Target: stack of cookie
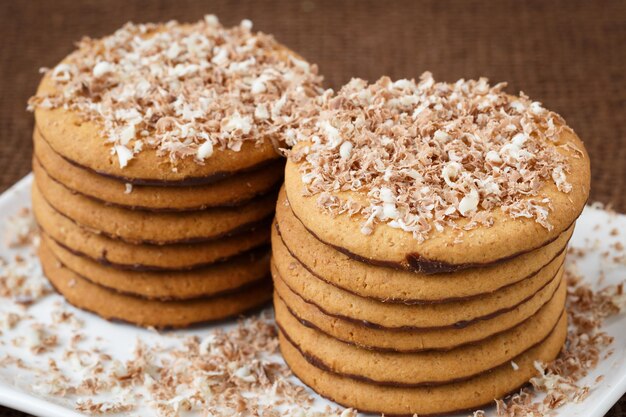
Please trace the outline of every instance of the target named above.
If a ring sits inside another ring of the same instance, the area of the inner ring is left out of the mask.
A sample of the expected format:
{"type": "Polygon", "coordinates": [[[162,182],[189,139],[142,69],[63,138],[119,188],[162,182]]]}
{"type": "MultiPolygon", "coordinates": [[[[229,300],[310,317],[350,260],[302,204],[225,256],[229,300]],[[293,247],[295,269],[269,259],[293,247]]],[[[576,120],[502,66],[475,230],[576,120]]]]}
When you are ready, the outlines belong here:
{"type": "Polygon", "coordinates": [[[502,84],[491,86],[484,80],[437,84],[427,72],[418,82],[383,78],[372,85],[355,79],[338,92],[323,95],[318,115],[299,128],[299,136],[312,139],[297,144],[290,153],[272,232],[274,299],[282,354],[296,376],[323,396],[361,411],[398,415],[446,413],[480,407],[517,389],[536,375],[535,361],[547,362],[557,357],[568,332],[564,307],[566,287],[562,279],[567,244],[589,192],[589,159],[580,140],[560,117],[524,96],[504,94],[502,84]]]}
{"type": "Polygon", "coordinates": [[[99,40],[83,39],[76,51],[47,73],[30,105],[35,112],[33,208],[42,233],[40,256],[44,272],[54,287],[74,305],[107,318],[153,327],[179,327],[237,315],[266,303],[272,297],[269,270],[269,242],[270,224],[284,167],[276,149],[297,122],[300,106],[318,93],[320,80],[314,68],[266,34],[252,33],[250,21],[226,30],[212,15],[195,24],[168,24],[126,25],[112,35],[99,40]]]}

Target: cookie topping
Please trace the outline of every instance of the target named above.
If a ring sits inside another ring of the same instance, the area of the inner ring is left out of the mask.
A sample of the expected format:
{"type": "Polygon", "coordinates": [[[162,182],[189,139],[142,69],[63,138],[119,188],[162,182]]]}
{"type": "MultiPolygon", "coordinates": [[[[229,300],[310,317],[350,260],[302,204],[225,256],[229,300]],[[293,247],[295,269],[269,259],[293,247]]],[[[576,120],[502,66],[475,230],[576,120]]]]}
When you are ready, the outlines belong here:
{"type": "Polygon", "coordinates": [[[123,169],[145,147],[155,149],[174,163],[185,157],[193,157],[200,164],[212,155],[215,148],[239,151],[245,142],[260,143],[269,138],[276,142],[298,123],[299,118],[312,110],[305,105],[320,92],[321,77],[317,75],[317,67],[309,64],[279,44],[269,35],[251,32],[252,24],[248,19],[234,28],[224,28],[213,15],[195,24],[180,24],[174,21],[163,24],[127,24],[112,35],[98,40],[85,38],[79,42],[78,49],[46,74],[55,88],[52,92],[35,96],[29,100],[29,109],[46,108],[64,108],[73,111],[83,119],[93,121],[101,127],[102,134],[123,169]]]}
{"type": "Polygon", "coordinates": [[[319,108],[316,114],[296,127],[294,142],[303,142],[290,153],[290,159],[299,164],[306,195],[318,195],[318,205],[334,214],[347,212],[363,216],[362,232],[369,235],[378,222],[410,232],[422,242],[433,229],[440,231],[446,226],[468,230],[481,225],[489,226],[494,222],[489,211],[499,207],[511,217],[530,217],[547,229],[553,228],[548,219],[550,200],[541,197],[539,191],[546,182],[553,182],[562,193],[568,193],[573,189],[568,180],[569,167],[566,156],[558,151],[560,147],[576,150],[573,144],[562,142],[561,133],[568,128],[560,116],[547,110],[523,94],[512,96],[504,93],[505,82],[490,86],[485,78],[451,83],[436,82],[430,73],[424,73],[418,82],[411,80],[392,81],[385,76],[372,84],[354,78],[337,93],[329,90],[319,97],[319,108]]]}

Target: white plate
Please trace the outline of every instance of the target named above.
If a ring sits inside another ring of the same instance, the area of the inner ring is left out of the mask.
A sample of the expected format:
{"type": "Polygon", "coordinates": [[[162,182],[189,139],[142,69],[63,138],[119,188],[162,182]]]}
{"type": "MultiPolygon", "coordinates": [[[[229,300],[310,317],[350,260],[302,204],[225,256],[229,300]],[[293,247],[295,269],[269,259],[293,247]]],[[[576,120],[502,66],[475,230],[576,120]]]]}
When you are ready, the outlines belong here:
{"type": "MultiPolygon", "coordinates": [[[[607,321],[604,330],[616,338],[613,344],[614,354],[601,362],[597,368],[581,382],[594,386],[589,397],[579,404],[569,404],[555,411],[558,416],[602,417],[620,398],[626,391],[626,315],[622,314],[607,321]],[[604,375],[604,379],[596,385],[592,382],[600,375],[604,375]]],[[[601,286],[623,282],[626,272],[626,265],[607,262],[600,254],[619,241],[626,246],[626,216],[613,214],[588,206],[579,220],[571,242],[572,246],[592,249],[591,254],[577,262],[584,277],[599,277],[602,270],[606,277],[601,286]],[[621,235],[613,236],[609,232],[615,228],[621,231],[621,235]]],[[[0,404],[39,416],[54,417],[81,416],[74,409],[74,399],[52,398],[41,393],[41,387],[33,373],[11,366],[0,366],[0,404]]],[[[67,306],[76,316],[84,321],[85,325],[81,331],[88,336],[107,335],[101,342],[86,340],[86,346],[97,343],[101,350],[123,360],[130,357],[135,339],[139,337],[148,343],[171,343],[175,338],[126,325],[107,322],[95,316],[67,306]]],[[[29,175],[0,196],[0,237],[5,236],[8,219],[14,217],[19,210],[30,205],[30,186],[33,178],[29,175]]],[[[0,359],[8,354],[18,356],[28,365],[46,369],[48,357],[57,357],[60,353],[54,351],[41,355],[34,355],[27,349],[14,347],[9,340],[28,330],[26,323],[20,323],[14,330],[4,331],[0,339],[0,359]]],[[[36,320],[49,323],[51,312],[63,299],[54,293],[42,299],[27,310],[36,320]]],[[[8,259],[28,249],[9,249],[3,239],[0,243],[0,257],[8,259]]],[[[176,336],[193,334],[206,336],[214,327],[175,332],[176,336]]],[[[4,299],[0,299],[0,314],[16,309],[16,305],[4,299]]],[[[139,407],[132,415],[156,415],[153,411],[139,407]]],[[[318,398],[317,403],[321,407],[329,403],[318,398]]],[[[225,323],[219,327],[232,327],[232,323],[225,323]]]]}

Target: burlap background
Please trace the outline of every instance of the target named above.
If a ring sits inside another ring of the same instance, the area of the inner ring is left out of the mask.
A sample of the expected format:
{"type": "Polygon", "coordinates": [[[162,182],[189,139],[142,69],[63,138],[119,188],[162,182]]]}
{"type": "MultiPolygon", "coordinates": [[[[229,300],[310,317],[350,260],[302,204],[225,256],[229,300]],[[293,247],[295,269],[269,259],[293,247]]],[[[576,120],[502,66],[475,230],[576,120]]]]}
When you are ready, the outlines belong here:
{"type": "MultiPolygon", "coordinates": [[[[508,81],[512,92],[522,90],[564,116],[585,142],[592,159],[592,199],[613,204],[618,211],[626,211],[626,196],[623,192],[626,173],[626,1],[436,1],[259,1],[180,1],[33,0],[0,2],[0,192],[29,172],[32,118],[25,110],[26,99],[35,91],[39,76],[37,69],[42,66],[52,66],[73,48],[73,43],[85,34],[96,37],[109,33],[127,21],[196,20],[206,13],[216,13],[225,24],[235,24],[244,17],[252,19],[257,29],[269,32],[313,62],[318,63],[329,87],[336,87],[355,76],[373,80],[384,74],[397,78],[416,77],[424,70],[431,70],[441,80],[487,76],[493,81],[508,81]]],[[[607,416],[626,416],[625,398],[607,416]]],[[[23,414],[0,408],[0,415],[15,416],[23,414]]]]}

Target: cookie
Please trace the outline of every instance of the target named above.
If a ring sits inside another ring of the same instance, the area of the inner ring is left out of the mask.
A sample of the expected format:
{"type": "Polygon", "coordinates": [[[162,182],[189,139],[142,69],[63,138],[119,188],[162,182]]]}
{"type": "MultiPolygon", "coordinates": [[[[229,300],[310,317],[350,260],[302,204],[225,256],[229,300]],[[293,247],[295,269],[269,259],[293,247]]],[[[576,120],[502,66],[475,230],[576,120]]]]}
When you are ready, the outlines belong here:
{"type": "Polygon", "coordinates": [[[271,295],[271,283],[266,281],[254,287],[235,293],[216,297],[179,301],[160,301],[131,296],[107,289],[87,281],[64,266],[44,244],[40,246],[39,253],[44,273],[56,290],[64,296],[69,303],[77,307],[94,313],[105,319],[126,322],[146,327],[165,328],[177,328],[234,317],[261,306],[267,302],[271,295]]]}
{"type": "Polygon", "coordinates": [[[428,72],[419,83],[401,79],[397,84],[385,77],[372,84],[356,79],[336,93],[324,95],[315,114],[294,131],[296,136],[306,138],[292,149],[285,173],[285,190],[293,212],[309,231],[321,241],[362,262],[431,273],[452,271],[464,268],[491,265],[546,246],[571,227],[581,212],[589,195],[590,175],[589,159],[582,142],[560,117],[524,96],[511,96],[502,91],[502,85],[490,87],[485,80],[461,80],[455,84],[436,83],[428,72]]]}
{"type": "Polygon", "coordinates": [[[194,23],[127,24],[108,37],[80,42],[77,49],[44,75],[36,95],[29,102],[30,109],[34,111],[38,132],[55,152],[74,165],[135,185],[188,185],[207,184],[235,174],[255,169],[279,158],[276,148],[285,141],[285,132],[298,122],[299,109],[321,93],[321,79],[315,67],[268,35],[251,31],[247,21],[233,28],[225,28],[214,17],[194,23]],[[189,39],[199,40],[190,44],[189,39]]]}
{"type": "Polygon", "coordinates": [[[222,26],[214,15],[195,23],[128,24],[102,39],[83,38],[76,50],[44,74],[36,94],[29,101],[29,109],[35,113],[33,208],[44,238],[40,257],[49,280],[70,303],[109,319],[121,320],[143,326],[177,327],[234,316],[263,304],[271,297],[268,251],[269,231],[284,162],[280,149],[293,142],[292,131],[308,113],[323,90],[317,68],[267,34],[252,32],[250,20],[228,29],[222,26]]]}
{"type": "MultiPolygon", "coordinates": [[[[61,109],[39,109],[34,112],[38,133],[55,152],[63,156],[68,162],[82,169],[129,184],[155,186],[190,186],[210,184],[235,175],[257,170],[266,166],[280,157],[269,139],[260,145],[245,142],[237,152],[230,149],[216,150],[204,163],[200,164],[193,160],[182,160],[173,165],[155,150],[147,148],[134,158],[130,165],[121,167],[116,156],[111,154],[110,147],[102,137],[97,123],[82,120],[80,116],[61,109]]],[[[48,77],[45,77],[38,90],[37,95],[57,94],[49,85],[48,77]]]]}
{"type": "Polygon", "coordinates": [[[104,265],[118,268],[145,271],[156,271],[202,268],[254,249],[269,243],[269,231],[267,227],[261,227],[250,232],[203,243],[197,243],[166,245],[136,245],[116,239],[111,239],[103,235],[94,233],[81,227],[71,220],[61,215],[48,205],[46,201],[37,194],[33,194],[33,210],[36,220],[43,232],[61,246],[77,255],[86,257],[104,265]]]}
{"type": "Polygon", "coordinates": [[[468,323],[465,327],[428,330],[402,330],[373,327],[365,323],[329,315],[312,304],[308,303],[277,279],[275,283],[274,303],[276,310],[285,308],[303,323],[339,340],[364,348],[392,352],[417,352],[427,350],[444,350],[482,341],[487,338],[508,330],[534,317],[547,309],[555,314],[562,310],[566,295],[566,285],[562,282],[554,294],[545,289],[536,294],[532,299],[512,310],[486,320],[481,320],[468,323]]]}
{"type": "Polygon", "coordinates": [[[425,274],[370,265],[353,259],[314,238],[292,214],[281,190],[276,211],[276,222],[271,236],[276,253],[285,253],[285,250],[314,276],[330,284],[359,296],[392,303],[412,304],[429,301],[448,302],[475,297],[499,290],[534,276],[550,262],[563,253],[574,229],[569,229],[556,240],[544,248],[528,253],[491,267],[466,269],[450,273],[434,274],[425,274]]]}
{"type": "Polygon", "coordinates": [[[118,292],[145,298],[163,300],[183,300],[197,298],[203,298],[235,292],[255,284],[261,280],[269,277],[269,250],[266,248],[236,256],[228,260],[200,269],[177,271],[142,271],[122,270],[103,265],[86,257],[77,255],[64,248],[43,233],[42,238],[46,246],[65,267],[82,278],[93,283],[118,292]]]}
{"type": "Polygon", "coordinates": [[[275,203],[275,195],[270,194],[251,201],[245,205],[237,208],[214,208],[196,212],[172,213],[157,213],[129,210],[102,204],[94,200],[72,192],[46,175],[44,171],[38,171],[35,180],[36,186],[33,187],[33,199],[42,197],[57,211],[82,226],[111,237],[133,243],[167,244],[176,243],[187,243],[207,241],[251,230],[273,214],[275,203]]]}
{"type": "Polygon", "coordinates": [[[511,310],[527,301],[544,288],[553,293],[560,283],[563,272],[562,264],[565,254],[561,255],[534,277],[485,296],[447,303],[429,303],[408,305],[402,304],[391,304],[356,296],[318,279],[312,275],[298,262],[287,254],[278,253],[279,247],[273,247],[272,272],[275,281],[280,281],[308,302],[317,306],[328,315],[365,322],[372,326],[391,329],[423,329],[444,328],[454,326],[458,327],[470,322],[495,316],[511,310]]]}
{"type": "MultiPolygon", "coordinates": [[[[575,218],[580,215],[588,194],[578,198],[578,211],[570,216],[571,222],[559,224],[559,229],[551,228],[551,232],[547,232],[543,227],[529,220],[509,219],[499,211],[491,213],[496,220],[493,227],[464,232],[464,239],[457,240],[457,229],[448,229],[419,244],[412,235],[401,230],[382,225],[370,236],[362,236],[360,223],[347,214],[336,216],[319,210],[315,197],[304,197],[299,194],[303,186],[294,163],[288,162],[285,171],[285,186],[291,208],[296,218],[306,226],[307,231],[321,241],[355,260],[374,265],[427,273],[453,272],[461,269],[492,266],[536,250],[544,249],[573,227],[575,218]],[[520,236],[511,242],[510,236],[520,236]]],[[[356,196],[350,195],[343,198],[356,200],[356,196]]],[[[558,207],[565,206],[567,201],[563,201],[558,207]]]]}
{"type": "Polygon", "coordinates": [[[395,415],[414,415],[453,414],[458,411],[479,408],[518,389],[532,377],[537,375],[534,361],[549,362],[557,356],[566,338],[567,332],[567,320],[564,314],[555,329],[544,342],[514,358],[515,368],[509,362],[488,372],[464,381],[435,386],[421,387],[392,387],[365,382],[332,373],[321,369],[306,358],[279,332],[279,338],[282,355],[296,376],[321,395],[346,407],[352,407],[364,413],[395,415]]]}
{"type": "MultiPolygon", "coordinates": [[[[260,145],[245,142],[237,152],[231,149],[216,150],[204,163],[199,164],[192,159],[179,161],[173,166],[154,149],[146,149],[134,158],[130,165],[121,167],[116,156],[110,153],[110,147],[102,137],[97,123],[82,120],[78,115],[61,109],[38,109],[35,113],[36,127],[38,133],[56,153],[60,154],[70,163],[82,169],[126,183],[137,185],[160,186],[189,186],[210,184],[237,174],[241,174],[259,169],[278,159],[279,156],[270,140],[265,141],[260,145]]],[[[37,95],[57,94],[49,85],[47,76],[38,89],[37,95]]]]}
{"type": "Polygon", "coordinates": [[[476,343],[445,351],[427,351],[415,353],[380,352],[362,348],[341,341],[303,324],[284,308],[276,308],[276,321],[284,337],[319,368],[327,370],[333,373],[380,385],[399,386],[418,386],[437,385],[464,380],[485,372],[504,364],[529,349],[541,343],[551,332],[564,312],[562,307],[560,311],[545,310],[511,329],[476,343]]]}
{"type": "Polygon", "coordinates": [[[208,185],[169,187],[144,186],[138,185],[129,187],[126,183],[82,169],[68,162],[53,151],[35,130],[33,137],[35,155],[33,165],[35,171],[43,168],[50,177],[70,189],[105,203],[132,209],[159,211],[188,211],[201,210],[211,207],[229,207],[242,205],[252,199],[275,190],[282,180],[284,169],[284,163],[281,159],[255,171],[232,176],[208,185]]]}

